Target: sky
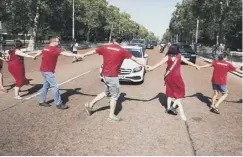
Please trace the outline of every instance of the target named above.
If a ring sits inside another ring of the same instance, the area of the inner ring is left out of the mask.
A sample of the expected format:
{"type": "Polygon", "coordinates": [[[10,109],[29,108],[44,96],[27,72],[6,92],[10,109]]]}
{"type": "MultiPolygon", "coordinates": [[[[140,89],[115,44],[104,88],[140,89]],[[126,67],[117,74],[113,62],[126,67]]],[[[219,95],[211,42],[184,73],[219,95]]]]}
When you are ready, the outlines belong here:
{"type": "Polygon", "coordinates": [[[175,4],[176,6],[177,2],[181,2],[181,0],[108,0],[109,4],[113,5],[119,8],[121,12],[125,11],[131,15],[131,19],[144,26],[150,31],[154,33],[157,36],[161,38],[164,33],[169,26],[169,24],[172,14],[175,9],[175,4]]]}

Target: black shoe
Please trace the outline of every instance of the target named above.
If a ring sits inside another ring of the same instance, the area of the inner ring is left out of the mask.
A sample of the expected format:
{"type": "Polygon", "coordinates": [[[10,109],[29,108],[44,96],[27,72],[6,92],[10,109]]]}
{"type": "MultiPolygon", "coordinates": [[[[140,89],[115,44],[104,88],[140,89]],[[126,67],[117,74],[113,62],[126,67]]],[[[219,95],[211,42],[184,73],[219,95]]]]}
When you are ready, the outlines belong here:
{"type": "Polygon", "coordinates": [[[52,106],[51,105],[46,103],[46,102],[42,103],[39,103],[39,106],[48,107],[52,106]]]}
{"type": "Polygon", "coordinates": [[[173,114],[173,115],[177,115],[178,113],[176,110],[176,108],[172,107],[169,109],[169,112],[173,114]]]}
{"type": "Polygon", "coordinates": [[[62,110],[67,109],[68,109],[68,106],[63,104],[59,104],[61,105],[57,105],[55,106],[59,109],[64,109],[62,110]]]}

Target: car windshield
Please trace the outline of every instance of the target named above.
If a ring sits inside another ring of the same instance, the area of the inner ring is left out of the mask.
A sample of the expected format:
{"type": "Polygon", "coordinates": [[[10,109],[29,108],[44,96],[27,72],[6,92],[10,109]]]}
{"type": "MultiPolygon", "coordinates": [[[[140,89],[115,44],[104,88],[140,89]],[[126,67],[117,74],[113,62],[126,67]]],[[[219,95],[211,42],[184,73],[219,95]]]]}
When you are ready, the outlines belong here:
{"type": "Polygon", "coordinates": [[[142,53],[137,50],[131,49],[125,49],[128,51],[135,57],[140,58],[142,58],[142,53]]]}
{"type": "Polygon", "coordinates": [[[143,47],[143,44],[137,43],[133,43],[131,44],[127,44],[130,46],[136,46],[143,47]]]}
{"type": "Polygon", "coordinates": [[[145,40],[132,40],[131,43],[139,43],[144,44],[145,42],[145,40]]]}
{"type": "Polygon", "coordinates": [[[181,45],[179,48],[180,53],[188,53],[195,54],[195,53],[189,45],[181,45]]]}

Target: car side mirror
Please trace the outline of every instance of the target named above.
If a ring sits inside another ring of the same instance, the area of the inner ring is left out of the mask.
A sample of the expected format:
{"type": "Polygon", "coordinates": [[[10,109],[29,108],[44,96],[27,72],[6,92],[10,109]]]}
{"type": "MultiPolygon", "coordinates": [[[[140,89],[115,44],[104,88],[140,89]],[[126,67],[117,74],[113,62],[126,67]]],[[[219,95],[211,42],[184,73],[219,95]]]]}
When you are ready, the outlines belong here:
{"type": "Polygon", "coordinates": [[[144,58],[148,58],[148,54],[146,54],[145,53],[144,58]]]}

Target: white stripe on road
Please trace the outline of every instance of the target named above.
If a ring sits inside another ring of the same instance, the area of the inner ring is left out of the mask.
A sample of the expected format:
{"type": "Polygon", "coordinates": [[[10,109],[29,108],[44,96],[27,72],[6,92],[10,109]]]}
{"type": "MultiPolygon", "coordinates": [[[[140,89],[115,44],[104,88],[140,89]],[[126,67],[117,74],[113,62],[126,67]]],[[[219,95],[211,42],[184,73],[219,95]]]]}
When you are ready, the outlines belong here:
{"type": "MultiPolygon", "coordinates": [[[[89,73],[93,71],[91,70],[89,71],[88,71],[84,73],[74,77],[59,84],[59,86],[60,86],[67,83],[72,81],[76,79],[89,73]]],[[[26,98],[26,100],[29,100],[39,95],[40,95],[41,92],[39,92],[35,94],[30,96],[31,97],[26,98]]],[[[50,89],[49,88],[49,90],[50,90],[50,89]]]]}

